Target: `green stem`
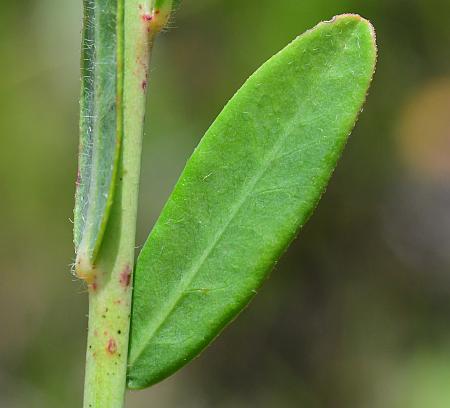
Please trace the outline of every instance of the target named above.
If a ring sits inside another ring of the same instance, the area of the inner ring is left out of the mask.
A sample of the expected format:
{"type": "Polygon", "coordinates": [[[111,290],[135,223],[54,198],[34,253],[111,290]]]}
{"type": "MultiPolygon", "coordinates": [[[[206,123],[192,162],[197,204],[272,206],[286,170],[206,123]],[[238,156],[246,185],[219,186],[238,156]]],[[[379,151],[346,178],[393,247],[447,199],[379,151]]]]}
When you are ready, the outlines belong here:
{"type": "Polygon", "coordinates": [[[95,277],[89,284],[89,322],[84,404],[84,408],[119,408],[123,406],[126,381],[132,290],[132,272],[134,264],[135,233],[144,113],[145,109],[149,56],[155,33],[150,24],[153,20],[148,18],[149,12],[140,0],[125,0],[125,4],[119,1],[117,17],[117,93],[116,97],[117,131],[122,140],[114,198],[101,247],[95,263],[95,277]]]}
{"type": "Polygon", "coordinates": [[[77,250],[76,271],[79,277],[85,280],[89,289],[89,323],[86,363],[84,408],[122,408],[126,384],[132,291],[132,275],[134,263],[135,235],[143,128],[148,78],[149,57],[155,36],[165,26],[170,15],[172,0],[84,0],[85,11],[82,64],[83,82],[81,101],[80,169],[75,210],[75,242],[77,250]]]}

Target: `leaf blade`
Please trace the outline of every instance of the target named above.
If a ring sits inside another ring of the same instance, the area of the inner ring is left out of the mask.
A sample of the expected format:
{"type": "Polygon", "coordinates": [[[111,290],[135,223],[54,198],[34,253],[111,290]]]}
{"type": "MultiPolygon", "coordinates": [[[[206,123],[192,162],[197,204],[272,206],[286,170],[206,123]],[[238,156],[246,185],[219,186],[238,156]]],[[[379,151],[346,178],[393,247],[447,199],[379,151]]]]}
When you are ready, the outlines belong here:
{"type": "Polygon", "coordinates": [[[374,70],[376,51],[373,32],[369,23],[356,15],[344,15],[317,26],[294,41],[255,72],[227,105],[203,138],[188,163],[139,257],[135,277],[128,383],[130,388],[142,388],[163,379],[196,355],[246,305],[280,256],[313,211],[329,179],[363,102],[374,70]]]}
{"type": "Polygon", "coordinates": [[[81,70],[82,76],[79,159],[79,167],[74,214],[74,239],[76,254],[76,271],[79,276],[88,280],[101,245],[113,200],[121,141],[121,133],[117,126],[117,79],[116,75],[117,61],[117,37],[116,33],[117,11],[117,0],[84,0],[84,15],[81,70]]]}

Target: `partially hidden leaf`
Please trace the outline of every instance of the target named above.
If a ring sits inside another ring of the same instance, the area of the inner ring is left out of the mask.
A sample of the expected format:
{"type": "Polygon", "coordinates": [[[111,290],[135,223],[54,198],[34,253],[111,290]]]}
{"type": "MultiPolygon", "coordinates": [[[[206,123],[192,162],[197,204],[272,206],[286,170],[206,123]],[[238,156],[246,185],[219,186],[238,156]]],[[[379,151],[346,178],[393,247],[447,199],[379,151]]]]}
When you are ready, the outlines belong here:
{"type": "Polygon", "coordinates": [[[100,247],[112,204],[121,142],[121,133],[117,131],[117,114],[116,110],[117,90],[116,68],[117,62],[117,38],[116,31],[117,9],[117,0],[84,0],[85,16],[82,47],[82,79],[80,133],[79,165],[74,215],[74,240],[77,257],[76,268],[80,277],[89,280],[89,275],[100,247]]]}
{"type": "Polygon", "coordinates": [[[149,26],[149,33],[155,34],[163,30],[167,26],[173,13],[179,5],[182,0],[155,0],[151,3],[147,5],[151,7],[150,14],[148,14],[149,26]]]}
{"type": "Polygon", "coordinates": [[[146,387],[163,379],[195,357],[248,303],[282,254],[312,213],[325,188],[363,104],[374,70],[376,58],[375,34],[369,22],[356,15],[343,15],[318,25],[295,40],[256,71],[229,102],[208,131],[191,157],[138,258],[135,276],[128,378],[128,386],[133,389],[146,387]]]}

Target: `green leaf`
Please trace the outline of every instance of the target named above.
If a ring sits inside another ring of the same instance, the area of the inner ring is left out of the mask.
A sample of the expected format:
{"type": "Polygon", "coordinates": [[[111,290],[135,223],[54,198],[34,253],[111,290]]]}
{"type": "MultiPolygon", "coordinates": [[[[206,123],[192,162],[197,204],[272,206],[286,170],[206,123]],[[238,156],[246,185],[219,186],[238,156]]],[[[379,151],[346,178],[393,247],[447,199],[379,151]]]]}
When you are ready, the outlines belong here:
{"type": "Polygon", "coordinates": [[[117,65],[117,43],[116,38],[117,0],[84,0],[83,48],[81,69],[82,75],[79,166],[74,215],[74,239],[77,256],[77,272],[82,277],[86,277],[92,267],[101,244],[114,194],[115,178],[117,172],[121,141],[121,134],[117,129],[117,115],[116,111],[117,89],[116,69],[117,65]]]}
{"type": "Polygon", "coordinates": [[[157,9],[167,9],[172,10],[179,6],[181,0],[155,0],[154,4],[154,8],[157,9]]]}
{"type": "Polygon", "coordinates": [[[153,4],[151,4],[152,9],[149,18],[149,32],[156,34],[162,30],[166,27],[174,11],[180,4],[181,0],[154,0],[153,4]]]}
{"type": "Polygon", "coordinates": [[[318,25],[295,40],[253,74],[226,106],[204,137],[187,164],[159,219],[140,254],[135,275],[128,381],[129,388],[142,388],[162,380],[197,355],[248,303],[282,254],[312,213],[328,182],[349,134],[362,107],[375,68],[376,50],[374,31],[369,22],[356,15],[343,15],[318,25]]]}

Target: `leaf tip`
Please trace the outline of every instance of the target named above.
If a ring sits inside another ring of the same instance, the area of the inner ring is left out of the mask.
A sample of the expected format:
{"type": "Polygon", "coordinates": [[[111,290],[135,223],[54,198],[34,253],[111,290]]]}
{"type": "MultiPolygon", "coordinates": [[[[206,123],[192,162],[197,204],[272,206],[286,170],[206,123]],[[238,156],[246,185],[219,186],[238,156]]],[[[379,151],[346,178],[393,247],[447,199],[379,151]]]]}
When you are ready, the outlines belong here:
{"type": "Polygon", "coordinates": [[[354,13],[345,13],[338,15],[334,16],[331,20],[325,21],[323,22],[326,23],[334,23],[342,21],[352,21],[366,25],[369,30],[372,39],[375,47],[376,47],[376,32],[374,27],[370,20],[367,19],[358,14],[354,13]]]}
{"type": "Polygon", "coordinates": [[[358,24],[362,24],[366,29],[368,34],[367,38],[371,43],[372,48],[373,52],[373,69],[375,69],[376,61],[377,63],[378,49],[376,39],[376,33],[375,28],[371,22],[371,21],[365,18],[358,14],[354,13],[342,13],[344,14],[337,15],[326,21],[323,21],[322,24],[333,24],[342,23],[347,24],[351,22],[358,24]]]}
{"type": "Polygon", "coordinates": [[[94,283],[96,275],[95,266],[91,263],[86,251],[82,249],[77,252],[75,263],[75,273],[77,277],[83,280],[87,283],[90,284],[94,283]]]}

